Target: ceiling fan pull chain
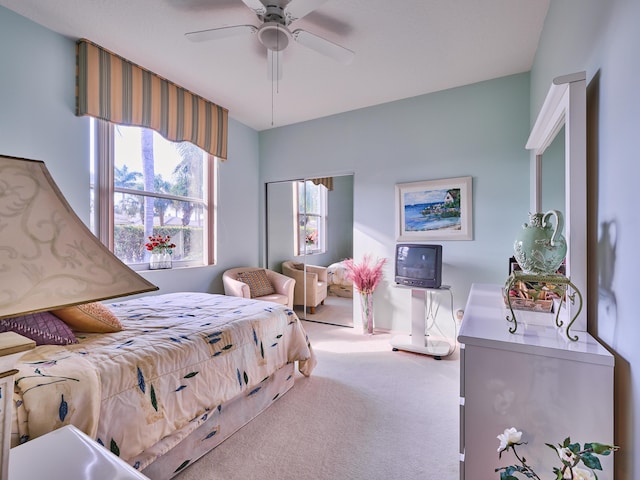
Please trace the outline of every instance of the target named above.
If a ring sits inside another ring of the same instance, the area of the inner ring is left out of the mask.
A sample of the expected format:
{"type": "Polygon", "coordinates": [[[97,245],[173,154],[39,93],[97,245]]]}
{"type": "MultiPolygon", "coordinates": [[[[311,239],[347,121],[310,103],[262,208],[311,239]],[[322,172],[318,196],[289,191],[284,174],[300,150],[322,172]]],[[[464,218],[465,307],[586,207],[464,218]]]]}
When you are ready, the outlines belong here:
{"type": "MultiPolygon", "coordinates": [[[[274,84],[273,75],[271,81],[272,79],[271,98],[271,125],[273,128],[274,124],[274,112],[275,108],[274,91],[274,84]]],[[[277,59],[272,56],[271,61],[272,63],[277,62],[277,59]]]]}

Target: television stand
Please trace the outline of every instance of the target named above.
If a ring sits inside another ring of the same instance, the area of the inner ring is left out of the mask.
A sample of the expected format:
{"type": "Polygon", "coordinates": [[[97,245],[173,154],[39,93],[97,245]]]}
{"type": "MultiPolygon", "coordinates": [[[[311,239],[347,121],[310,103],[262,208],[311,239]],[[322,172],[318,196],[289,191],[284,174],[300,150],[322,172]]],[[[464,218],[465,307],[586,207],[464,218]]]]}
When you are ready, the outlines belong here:
{"type": "Polygon", "coordinates": [[[455,349],[455,329],[456,323],[453,311],[453,294],[449,285],[443,285],[439,288],[431,288],[409,287],[401,285],[396,285],[397,288],[411,289],[411,335],[399,335],[392,338],[390,342],[393,351],[401,350],[433,356],[438,361],[443,357],[452,354],[455,349]],[[451,315],[454,326],[454,333],[452,341],[442,334],[437,324],[437,317],[441,301],[441,295],[449,294],[451,315]],[[435,331],[441,334],[438,338],[434,335],[435,331]]]}

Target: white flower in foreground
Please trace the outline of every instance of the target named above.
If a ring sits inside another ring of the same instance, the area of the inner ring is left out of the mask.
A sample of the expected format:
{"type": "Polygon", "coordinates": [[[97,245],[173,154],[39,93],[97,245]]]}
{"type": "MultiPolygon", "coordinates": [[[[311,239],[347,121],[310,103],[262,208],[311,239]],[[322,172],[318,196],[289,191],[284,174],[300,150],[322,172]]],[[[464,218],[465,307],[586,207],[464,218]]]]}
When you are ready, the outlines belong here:
{"type": "Polygon", "coordinates": [[[522,432],[518,431],[513,427],[504,430],[504,432],[496,437],[500,440],[500,445],[497,451],[500,452],[507,449],[511,445],[520,443],[522,432]]]}
{"type": "Polygon", "coordinates": [[[592,472],[578,467],[574,467],[571,469],[567,468],[564,473],[564,479],[583,480],[594,480],[596,478],[592,472]]]}
{"type": "Polygon", "coordinates": [[[567,463],[572,466],[575,462],[575,458],[576,459],[574,454],[569,448],[563,447],[557,447],[556,450],[557,448],[558,455],[562,461],[567,463]]]}

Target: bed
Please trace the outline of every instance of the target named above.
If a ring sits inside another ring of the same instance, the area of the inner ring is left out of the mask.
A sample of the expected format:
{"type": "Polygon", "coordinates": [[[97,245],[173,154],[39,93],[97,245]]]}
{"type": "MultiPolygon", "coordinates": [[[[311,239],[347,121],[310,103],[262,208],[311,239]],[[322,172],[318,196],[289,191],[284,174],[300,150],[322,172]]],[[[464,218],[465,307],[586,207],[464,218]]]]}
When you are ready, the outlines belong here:
{"type": "Polygon", "coordinates": [[[352,298],[353,294],[353,282],[347,278],[347,270],[344,261],[331,264],[327,268],[329,294],[342,297],[352,298]]]}
{"type": "Polygon", "coordinates": [[[284,394],[293,384],[296,366],[304,376],[310,375],[316,363],[315,356],[302,325],[295,313],[285,306],[269,302],[212,294],[186,292],[143,297],[109,304],[109,308],[122,323],[124,330],[114,333],[77,333],[78,344],[39,346],[22,356],[16,365],[12,445],[24,442],[67,424],[73,424],[152,479],[170,479],[247,423],[284,394]]]}

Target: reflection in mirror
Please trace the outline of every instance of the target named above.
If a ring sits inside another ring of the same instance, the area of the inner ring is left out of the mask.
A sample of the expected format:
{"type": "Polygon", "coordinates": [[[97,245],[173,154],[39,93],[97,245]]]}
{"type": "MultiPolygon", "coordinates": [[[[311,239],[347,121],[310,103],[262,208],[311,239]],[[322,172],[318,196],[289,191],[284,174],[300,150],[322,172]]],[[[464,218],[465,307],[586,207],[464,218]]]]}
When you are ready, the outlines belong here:
{"type": "Polygon", "coordinates": [[[326,192],[326,211],[318,207],[310,194],[314,187],[312,181],[292,180],[266,183],[266,267],[296,278],[296,293],[294,297],[294,308],[299,317],[308,320],[347,326],[353,326],[353,313],[351,283],[345,280],[341,261],[352,257],[353,247],[353,175],[333,176],[333,188],[326,192]],[[318,278],[326,281],[323,286],[316,283],[318,278]]]}
{"type": "Polygon", "coordinates": [[[565,205],[565,131],[564,126],[558,133],[542,157],[541,209],[541,214],[550,210],[560,210],[566,218],[565,205]]]}

